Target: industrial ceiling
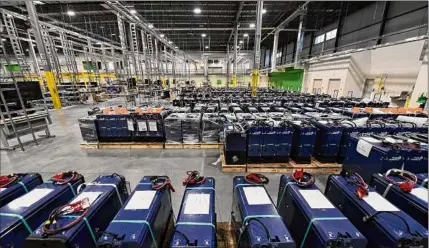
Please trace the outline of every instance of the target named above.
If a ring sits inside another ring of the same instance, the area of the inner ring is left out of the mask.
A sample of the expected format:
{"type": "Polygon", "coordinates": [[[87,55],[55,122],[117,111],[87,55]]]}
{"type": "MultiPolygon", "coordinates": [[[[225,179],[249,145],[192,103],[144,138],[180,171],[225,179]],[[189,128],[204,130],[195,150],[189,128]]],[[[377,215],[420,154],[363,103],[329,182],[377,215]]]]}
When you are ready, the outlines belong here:
{"type": "MultiPolygon", "coordinates": [[[[129,1],[121,3],[135,13],[139,14],[152,24],[154,29],[163,35],[182,51],[225,51],[233,45],[233,34],[236,21],[239,26],[239,41],[242,49],[253,49],[255,30],[252,24],[256,24],[256,1],[160,1],[129,1]]],[[[119,43],[119,33],[116,13],[104,2],[84,1],[36,1],[40,20],[53,23],[60,26],[71,25],[91,37],[102,37],[115,43],[119,43]]],[[[345,11],[350,14],[372,3],[370,2],[310,2],[307,6],[307,14],[304,28],[308,32],[312,32],[337,21],[341,11],[345,11]]],[[[264,10],[262,26],[262,37],[266,37],[277,26],[306,2],[299,1],[264,1],[264,10]]],[[[299,18],[294,18],[287,26],[283,27],[292,30],[288,32],[281,32],[279,42],[284,43],[295,40],[299,22],[299,18]]],[[[26,15],[26,9],[22,2],[2,1],[0,7],[26,15]]],[[[270,47],[272,42],[272,34],[262,42],[262,47],[270,47]]]]}

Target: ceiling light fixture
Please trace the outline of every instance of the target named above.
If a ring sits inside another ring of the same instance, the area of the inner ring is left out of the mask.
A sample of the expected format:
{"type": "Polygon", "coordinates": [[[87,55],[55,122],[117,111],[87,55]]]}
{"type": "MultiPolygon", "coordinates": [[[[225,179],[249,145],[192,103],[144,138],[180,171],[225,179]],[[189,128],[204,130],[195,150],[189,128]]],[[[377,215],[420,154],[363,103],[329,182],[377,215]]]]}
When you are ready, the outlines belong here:
{"type": "Polygon", "coordinates": [[[255,28],[255,25],[256,24],[252,23],[248,26],[251,28],[255,28]]]}
{"type": "Polygon", "coordinates": [[[171,44],[174,42],[170,41],[167,43],[171,44]]]}
{"type": "Polygon", "coordinates": [[[262,14],[264,14],[268,11],[265,9],[264,9],[262,10],[262,14]]]}
{"type": "Polygon", "coordinates": [[[204,34],[201,34],[202,37],[206,37],[206,34],[202,33],[204,34]]]}
{"type": "Polygon", "coordinates": [[[147,26],[151,29],[154,27],[153,24],[150,24],[147,26]]]}
{"type": "Polygon", "coordinates": [[[39,5],[44,5],[45,3],[41,1],[33,1],[34,4],[39,5]]]}
{"type": "Polygon", "coordinates": [[[68,12],[67,10],[67,15],[71,16],[75,16],[75,12],[71,10],[69,10],[68,12]]]}
{"type": "Polygon", "coordinates": [[[209,49],[209,46],[205,46],[205,49],[209,49]]]}
{"type": "Polygon", "coordinates": [[[178,49],[177,45],[176,47],[173,48],[178,49]]]}
{"type": "Polygon", "coordinates": [[[165,35],[164,34],[160,34],[160,37],[163,38],[164,38],[165,35]]]}
{"type": "Polygon", "coordinates": [[[6,41],[6,39],[2,38],[1,41],[6,41]]]}
{"type": "Polygon", "coordinates": [[[131,14],[136,14],[138,12],[134,9],[133,9],[131,10],[130,11],[131,14]]]}
{"type": "Polygon", "coordinates": [[[201,9],[199,8],[194,8],[194,13],[196,14],[200,14],[201,13],[201,9]]]}
{"type": "Polygon", "coordinates": [[[117,34],[113,33],[109,35],[114,36],[117,34]]]}
{"type": "Polygon", "coordinates": [[[240,40],[239,43],[242,44],[243,42],[243,40],[240,40]]]}
{"type": "Polygon", "coordinates": [[[249,36],[248,33],[244,33],[243,36],[244,37],[248,37],[249,36]]]}

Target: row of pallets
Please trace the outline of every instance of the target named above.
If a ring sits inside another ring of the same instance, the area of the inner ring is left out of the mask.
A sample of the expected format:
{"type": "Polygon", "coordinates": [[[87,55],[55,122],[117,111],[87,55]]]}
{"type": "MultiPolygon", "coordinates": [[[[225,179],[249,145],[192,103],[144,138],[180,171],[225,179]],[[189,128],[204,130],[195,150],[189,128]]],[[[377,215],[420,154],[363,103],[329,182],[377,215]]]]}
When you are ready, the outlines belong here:
{"type": "Polygon", "coordinates": [[[80,144],[81,148],[88,149],[218,149],[222,147],[221,143],[206,144],[206,143],[187,144],[179,143],[172,143],[156,142],[152,143],[146,142],[110,142],[90,143],[85,142],[80,144]]]}
{"type": "Polygon", "coordinates": [[[291,173],[298,168],[303,168],[307,172],[315,174],[325,174],[340,173],[342,165],[337,163],[322,163],[317,160],[313,158],[310,164],[298,164],[291,160],[286,163],[258,163],[236,164],[231,165],[226,163],[225,156],[221,148],[221,155],[222,171],[224,172],[237,173],[241,172],[258,173],[291,173]]]}

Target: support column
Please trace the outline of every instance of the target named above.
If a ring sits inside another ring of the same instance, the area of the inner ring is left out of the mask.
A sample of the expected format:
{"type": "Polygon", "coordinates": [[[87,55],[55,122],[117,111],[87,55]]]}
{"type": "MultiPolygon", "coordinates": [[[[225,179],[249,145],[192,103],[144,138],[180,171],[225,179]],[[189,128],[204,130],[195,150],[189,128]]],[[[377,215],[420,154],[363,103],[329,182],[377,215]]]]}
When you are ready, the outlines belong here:
{"type": "Polygon", "coordinates": [[[234,40],[234,51],[233,58],[234,62],[233,67],[232,84],[233,85],[231,86],[235,88],[237,83],[237,56],[238,38],[238,26],[235,27],[234,40]]]}
{"type": "Polygon", "coordinates": [[[298,66],[298,64],[299,56],[302,50],[303,46],[303,40],[304,32],[302,31],[304,22],[304,16],[302,13],[300,16],[300,20],[297,39],[296,45],[296,49],[294,63],[294,68],[297,68],[298,66]]]}
{"type": "Polygon", "coordinates": [[[61,106],[61,101],[58,92],[57,87],[52,70],[51,62],[50,62],[48,54],[47,54],[45,45],[42,38],[36,10],[33,1],[27,0],[25,2],[29,18],[38,49],[40,55],[47,59],[45,59],[45,63],[43,66],[44,72],[44,76],[46,80],[51,97],[54,109],[61,109],[62,105],[61,106]]]}
{"type": "Polygon", "coordinates": [[[173,80],[176,84],[176,62],[175,53],[173,50],[171,54],[172,56],[172,74],[173,80]]]}
{"type": "MultiPolygon", "coordinates": [[[[382,35],[384,34],[385,26],[387,19],[390,6],[390,2],[388,1],[386,1],[385,3],[384,1],[384,5],[382,18],[378,35],[378,38],[376,42],[376,45],[380,45],[382,41],[382,35]]],[[[337,32],[337,37],[339,34],[337,30],[337,32]]]]}
{"type": "Polygon", "coordinates": [[[166,87],[166,78],[165,74],[164,65],[165,64],[167,63],[163,63],[163,57],[166,58],[165,53],[166,55],[166,49],[165,45],[163,45],[163,49],[160,48],[160,54],[159,52],[160,59],[161,75],[162,88],[165,89],[166,87]]]}
{"type": "Polygon", "coordinates": [[[276,69],[277,57],[276,58],[278,45],[279,33],[281,31],[276,30],[274,34],[274,38],[272,51],[271,62],[271,72],[272,72],[276,69]]]}
{"type": "Polygon", "coordinates": [[[226,60],[227,66],[227,74],[226,87],[229,87],[230,79],[230,64],[231,66],[230,59],[230,50],[228,46],[227,51],[227,56],[226,60]]]}
{"type": "Polygon", "coordinates": [[[28,29],[27,32],[28,37],[29,53],[30,57],[33,62],[33,68],[36,74],[37,73],[40,77],[42,76],[41,73],[38,63],[36,55],[32,41],[31,34],[31,29],[28,29]]]}
{"type": "Polygon", "coordinates": [[[251,91],[252,97],[256,97],[259,80],[260,57],[261,56],[260,51],[261,35],[262,23],[262,19],[263,1],[258,1],[257,4],[257,20],[255,36],[255,51],[253,68],[252,75],[252,84],[251,91]]]}

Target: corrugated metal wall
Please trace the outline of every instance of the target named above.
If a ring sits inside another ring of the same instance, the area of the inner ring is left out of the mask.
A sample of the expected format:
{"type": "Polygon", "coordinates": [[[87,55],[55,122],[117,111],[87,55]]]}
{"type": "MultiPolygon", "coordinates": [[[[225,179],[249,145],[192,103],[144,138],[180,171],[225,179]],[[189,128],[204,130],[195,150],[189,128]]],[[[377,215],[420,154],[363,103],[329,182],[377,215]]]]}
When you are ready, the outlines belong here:
{"type": "MultiPolygon", "coordinates": [[[[337,33],[338,39],[337,51],[368,47],[376,45],[378,38],[381,44],[403,40],[408,38],[427,34],[428,30],[427,24],[428,20],[428,1],[414,2],[405,1],[399,2],[394,1],[389,3],[386,15],[386,20],[384,24],[384,30],[381,37],[379,35],[383,20],[383,13],[385,8],[386,2],[376,2],[354,13],[345,15],[341,32],[337,33]]],[[[316,45],[311,44],[311,34],[305,34],[304,37],[303,49],[300,55],[301,58],[308,58],[322,54],[328,54],[333,52],[335,48],[335,38],[316,45]]],[[[276,60],[278,65],[292,63],[294,58],[295,48],[295,41],[286,44],[279,42],[278,51],[282,51],[282,57],[276,60]]],[[[338,22],[326,26],[321,30],[315,33],[314,37],[337,28],[338,22]]]]}

